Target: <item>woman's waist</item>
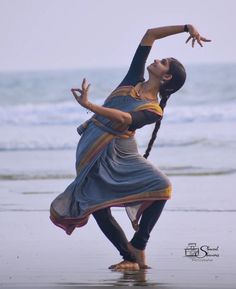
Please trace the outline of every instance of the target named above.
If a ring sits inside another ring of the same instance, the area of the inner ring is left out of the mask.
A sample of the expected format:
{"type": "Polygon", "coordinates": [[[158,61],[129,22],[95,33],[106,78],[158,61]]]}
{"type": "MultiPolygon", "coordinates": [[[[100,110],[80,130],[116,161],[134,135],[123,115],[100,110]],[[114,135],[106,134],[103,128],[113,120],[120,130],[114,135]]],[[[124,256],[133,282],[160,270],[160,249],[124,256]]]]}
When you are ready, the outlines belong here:
{"type": "Polygon", "coordinates": [[[115,138],[114,143],[116,150],[117,150],[123,153],[132,154],[136,154],[138,153],[138,149],[136,140],[134,136],[132,136],[128,138],[115,138]]]}
{"type": "Polygon", "coordinates": [[[126,128],[125,130],[123,127],[123,126],[117,123],[114,123],[110,125],[108,125],[104,123],[96,118],[92,118],[91,121],[92,119],[93,124],[104,131],[114,135],[117,138],[121,138],[126,139],[134,136],[135,135],[135,131],[130,131],[126,128]]]}

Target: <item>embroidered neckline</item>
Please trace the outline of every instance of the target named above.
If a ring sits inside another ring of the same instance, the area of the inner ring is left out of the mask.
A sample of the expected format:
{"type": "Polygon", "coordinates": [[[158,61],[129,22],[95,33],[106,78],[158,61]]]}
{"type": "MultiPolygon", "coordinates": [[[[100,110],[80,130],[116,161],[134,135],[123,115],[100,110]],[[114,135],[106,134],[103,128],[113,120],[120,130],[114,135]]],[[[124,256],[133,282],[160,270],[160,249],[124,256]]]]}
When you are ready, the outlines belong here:
{"type": "Polygon", "coordinates": [[[128,86],[121,86],[117,88],[111,93],[109,97],[112,97],[117,95],[124,95],[124,91],[127,95],[127,93],[130,93],[131,96],[136,98],[140,100],[145,100],[159,104],[158,100],[156,97],[155,99],[141,98],[138,92],[135,87],[136,86],[130,85],[126,85],[128,86]],[[120,93],[121,93],[123,94],[121,94],[120,93]]]}

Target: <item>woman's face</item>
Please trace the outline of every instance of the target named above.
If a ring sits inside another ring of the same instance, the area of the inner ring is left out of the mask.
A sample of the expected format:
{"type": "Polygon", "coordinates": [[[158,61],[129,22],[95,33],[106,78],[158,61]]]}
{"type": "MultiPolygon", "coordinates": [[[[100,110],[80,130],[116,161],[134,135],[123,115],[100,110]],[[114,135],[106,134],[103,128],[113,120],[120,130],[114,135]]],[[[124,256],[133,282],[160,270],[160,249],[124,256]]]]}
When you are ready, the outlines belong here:
{"type": "Polygon", "coordinates": [[[155,59],[154,62],[147,67],[148,72],[152,74],[158,78],[159,79],[168,74],[168,73],[170,66],[170,58],[165,58],[161,60],[155,59]]]}

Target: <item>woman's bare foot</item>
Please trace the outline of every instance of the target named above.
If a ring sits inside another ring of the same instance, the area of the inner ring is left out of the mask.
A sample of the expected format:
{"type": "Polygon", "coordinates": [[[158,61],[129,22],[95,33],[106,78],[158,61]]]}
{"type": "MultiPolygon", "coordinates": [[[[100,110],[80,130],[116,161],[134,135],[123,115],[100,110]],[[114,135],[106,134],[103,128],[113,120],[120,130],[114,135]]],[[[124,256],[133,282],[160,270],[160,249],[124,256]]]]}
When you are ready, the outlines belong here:
{"type": "Polygon", "coordinates": [[[118,270],[128,270],[135,271],[140,270],[139,264],[138,263],[125,260],[117,264],[115,264],[110,266],[109,269],[118,270]]]}
{"type": "Polygon", "coordinates": [[[135,248],[135,246],[134,248],[130,242],[128,244],[128,248],[131,253],[135,258],[137,262],[139,265],[140,269],[149,269],[152,267],[149,267],[146,263],[146,261],[145,250],[140,250],[135,248]]]}

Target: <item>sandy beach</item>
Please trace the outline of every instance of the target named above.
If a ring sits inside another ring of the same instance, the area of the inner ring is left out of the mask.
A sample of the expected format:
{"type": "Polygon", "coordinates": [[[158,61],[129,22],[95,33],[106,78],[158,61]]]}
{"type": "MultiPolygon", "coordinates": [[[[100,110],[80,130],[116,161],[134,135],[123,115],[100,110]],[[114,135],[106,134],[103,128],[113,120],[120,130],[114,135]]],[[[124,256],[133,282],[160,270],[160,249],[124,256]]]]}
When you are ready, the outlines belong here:
{"type": "MultiPolygon", "coordinates": [[[[233,222],[236,212],[231,188],[235,186],[235,180],[233,176],[228,176],[180,177],[171,177],[174,188],[173,197],[168,202],[158,223],[154,229],[147,250],[148,263],[152,269],[135,272],[118,272],[109,270],[107,266],[120,261],[119,255],[99,229],[92,216],[86,226],[75,231],[71,236],[67,236],[62,230],[56,227],[50,222],[48,208],[52,199],[61,191],[70,180],[66,179],[58,180],[1,180],[0,189],[2,193],[0,217],[0,243],[0,288],[73,288],[89,286],[144,286],[160,288],[236,288],[236,254],[234,248],[236,237],[235,226],[233,222]],[[193,258],[185,256],[185,249],[189,243],[194,243],[198,246],[207,245],[212,248],[218,247],[218,257],[193,258]],[[214,199],[216,192],[219,197],[214,199]],[[196,194],[200,190],[202,194],[196,194]]],[[[129,238],[133,235],[133,230],[123,209],[114,209],[113,214],[124,228],[129,238]]]]}

